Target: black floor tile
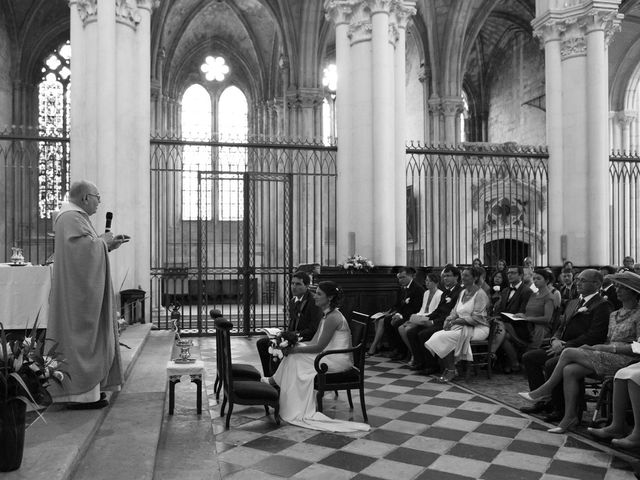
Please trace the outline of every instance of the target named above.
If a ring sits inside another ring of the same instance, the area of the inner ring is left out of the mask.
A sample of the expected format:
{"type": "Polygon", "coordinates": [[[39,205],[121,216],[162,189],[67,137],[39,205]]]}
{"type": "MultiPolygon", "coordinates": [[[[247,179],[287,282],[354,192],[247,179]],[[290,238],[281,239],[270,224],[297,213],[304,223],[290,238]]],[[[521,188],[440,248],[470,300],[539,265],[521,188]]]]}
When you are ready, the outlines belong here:
{"type": "Polygon", "coordinates": [[[396,386],[413,387],[417,387],[417,386],[422,384],[423,383],[419,381],[409,380],[397,380],[391,383],[391,384],[396,386]]]}
{"type": "Polygon", "coordinates": [[[401,463],[410,464],[427,467],[433,463],[439,456],[438,454],[407,448],[401,447],[384,456],[386,459],[396,461],[401,463]]]}
{"type": "Polygon", "coordinates": [[[414,412],[408,412],[397,418],[399,420],[411,422],[418,423],[426,425],[431,425],[442,418],[441,416],[414,412]]]}
{"type": "MultiPolygon", "coordinates": [[[[372,391],[368,392],[365,393],[365,397],[371,395],[369,396],[380,398],[387,398],[389,399],[397,397],[398,394],[394,392],[385,391],[372,389],[372,391]]],[[[373,388],[379,388],[379,385],[377,385],[373,388]]],[[[366,383],[365,381],[365,385],[366,387],[366,383]]]]}
{"type": "Polygon", "coordinates": [[[418,404],[410,402],[391,400],[380,405],[381,407],[405,411],[410,411],[418,405],[418,404]]]}
{"type": "Polygon", "coordinates": [[[559,460],[553,460],[550,466],[547,470],[547,475],[556,475],[579,479],[580,480],[600,480],[604,479],[608,469],[596,467],[589,465],[581,464],[559,460]]]}
{"type": "Polygon", "coordinates": [[[287,478],[292,476],[312,464],[311,462],[306,462],[302,460],[280,455],[273,455],[262,460],[251,466],[252,469],[271,474],[287,478]]]}
{"type": "Polygon", "coordinates": [[[483,424],[476,428],[475,432],[493,435],[506,437],[513,438],[518,435],[521,429],[512,427],[508,427],[499,425],[483,424]]]}
{"type": "Polygon", "coordinates": [[[426,402],[424,402],[433,405],[442,406],[447,407],[456,408],[460,406],[460,405],[465,402],[462,401],[444,398],[443,398],[435,397],[437,398],[432,398],[426,402]]]}
{"type": "Polygon", "coordinates": [[[318,463],[333,467],[351,471],[357,473],[364,469],[376,461],[376,458],[366,456],[349,452],[339,451],[319,461],[318,463]]]}
{"type": "Polygon", "coordinates": [[[451,429],[440,427],[432,426],[420,434],[422,436],[441,439],[445,440],[458,441],[468,433],[465,431],[451,429]]]}
{"type": "Polygon", "coordinates": [[[282,438],[265,435],[258,438],[250,441],[244,444],[245,447],[247,447],[274,453],[278,452],[287,448],[295,444],[296,442],[282,438]]]}
{"type": "Polygon", "coordinates": [[[491,415],[483,412],[477,412],[468,410],[458,409],[450,413],[448,417],[466,420],[479,422],[483,421],[491,415]]]}
{"type": "Polygon", "coordinates": [[[354,438],[344,436],[331,433],[323,433],[316,435],[305,440],[305,443],[310,443],[316,445],[337,449],[341,448],[352,442],[354,438]]]}
{"type": "Polygon", "coordinates": [[[480,478],[483,480],[537,480],[542,477],[542,473],[518,469],[500,465],[491,465],[483,474],[480,478]]]}
{"type": "Polygon", "coordinates": [[[501,451],[476,445],[464,444],[456,444],[446,453],[449,455],[453,455],[459,457],[473,459],[490,463],[501,451]]]}
{"type": "Polygon", "coordinates": [[[558,450],[557,446],[541,443],[537,443],[519,440],[513,440],[507,448],[507,450],[528,454],[551,458],[555,455],[558,450]]]}
{"type": "Polygon", "coordinates": [[[464,476],[438,470],[427,469],[414,479],[416,480],[477,480],[472,477],[464,476]]]}
{"type": "Polygon", "coordinates": [[[376,429],[371,432],[363,438],[375,441],[397,445],[401,445],[402,444],[414,436],[414,435],[397,432],[389,430],[380,429],[376,429]]]}
{"type": "Polygon", "coordinates": [[[505,408],[502,408],[495,412],[496,415],[518,418],[524,418],[524,415],[517,413],[505,408]]]}

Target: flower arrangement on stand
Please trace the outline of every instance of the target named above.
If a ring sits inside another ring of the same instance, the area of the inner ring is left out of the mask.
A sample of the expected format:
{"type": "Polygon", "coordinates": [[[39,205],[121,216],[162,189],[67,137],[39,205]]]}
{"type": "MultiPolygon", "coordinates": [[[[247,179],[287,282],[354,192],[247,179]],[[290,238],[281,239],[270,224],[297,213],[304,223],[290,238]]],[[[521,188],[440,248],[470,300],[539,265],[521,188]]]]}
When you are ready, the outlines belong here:
{"type": "Polygon", "coordinates": [[[354,254],[346,259],[342,265],[344,269],[351,273],[356,272],[367,272],[373,268],[374,264],[370,260],[363,256],[354,254]]]}
{"type": "Polygon", "coordinates": [[[46,389],[50,381],[61,383],[66,373],[59,368],[65,363],[57,349],[56,343],[44,354],[45,333],[37,334],[37,321],[29,335],[22,340],[8,340],[3,326],[0,322],[0,471],[11,471],[19,468],[22,461],[24,441],[26,407],[29,406],[36,410],[51,404],[52,400],[46,389]]]}
{"type": "Polygon", "coordinates": [[[298,336],[295,332],[287,331],[279,333],[270,340],[270,344],[268,351],[275,361],[281,360],[290,353],[292,349],[298,342],[298,336]]]}

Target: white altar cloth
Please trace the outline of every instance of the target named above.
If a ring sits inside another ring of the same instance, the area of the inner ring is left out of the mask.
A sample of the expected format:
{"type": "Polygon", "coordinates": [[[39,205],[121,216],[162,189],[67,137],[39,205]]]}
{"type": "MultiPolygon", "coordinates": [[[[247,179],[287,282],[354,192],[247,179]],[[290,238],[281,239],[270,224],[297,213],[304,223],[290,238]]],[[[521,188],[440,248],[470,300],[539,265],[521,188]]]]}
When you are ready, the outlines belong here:
{"type": "Polygon", "coordinates": [[[22,330],[32,328],[38,315],[38,327],[43,329],[47,326],[52,273],[52,265],[44,266],[12,266],[5,263],[0,265],[0,319],[5,329],[17,329],[22,330]]]}

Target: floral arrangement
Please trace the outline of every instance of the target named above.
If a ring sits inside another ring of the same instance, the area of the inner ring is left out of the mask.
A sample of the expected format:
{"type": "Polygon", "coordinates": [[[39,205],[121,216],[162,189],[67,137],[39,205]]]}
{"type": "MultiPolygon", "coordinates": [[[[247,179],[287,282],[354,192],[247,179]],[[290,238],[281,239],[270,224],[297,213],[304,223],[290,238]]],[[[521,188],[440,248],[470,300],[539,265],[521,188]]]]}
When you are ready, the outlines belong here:
{"type": "Polygon", "coordinates": [[[362,271],[366,272],[373,268],[374,264],[368,259],[362,256],[358,255],[353,255],[348,257],[343,264],[343,269],[350,271],[362,271]]]}
{"type": "Polygon", "coordinates": [[[270,345],[268,349],[269,354],[277,361],[281,360],[290,353],[292,349],[298,341],[298,336],[295,332],[289,331],[279,332],[274,338],[270,339],[270,345]]]}
{"type": "Polygon", "coordinates": [[[14,399],[19,400],[35,408],[51,405],[52,401],[46,388],[51,380],[60,384],[63,380],[66,373],[59,368],[65,363],[57,349],[57,342],[44,354],[45,333],[42,332],[37,336],[37,320],[29,335],[22,340],[14,340],[8,341],[2,324],[0,322],[0,405],[14,399]]]}

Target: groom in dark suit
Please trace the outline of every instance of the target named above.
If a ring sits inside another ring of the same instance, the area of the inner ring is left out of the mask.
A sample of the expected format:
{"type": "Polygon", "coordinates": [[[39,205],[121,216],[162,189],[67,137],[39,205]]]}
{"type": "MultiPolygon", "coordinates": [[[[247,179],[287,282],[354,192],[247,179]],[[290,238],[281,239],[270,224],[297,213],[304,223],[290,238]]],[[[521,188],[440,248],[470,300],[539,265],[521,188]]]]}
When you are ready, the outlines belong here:
{"type": "MultiPolygon", "coordinates": [[[[298,271],[292,275],[291,282],[291,292],[293,296],[289,303],[290,320],[287,330],[297,332],[302,341],[308,341],[313,337],[317,329],[323,313],[316,305],[313,296],[309,290],[310,280],[310,276],[306,272],[298,271]]],[[[256,344],[265,377],[270,377],[277,367],[268,351],[270,340],[268,337],[260,337],[256,344]]]]}
{"type": "Polygon", "coordinates": [[[412,267],[401,267],[397,275],[400,288],[397,294],[397,300],[393,308],[387,311],[384,320],[384,327],[386,336],[392,349],[392,360],[401,360],[407,356],[408,350],[398,332],[398,327],[410,319],[411,315],[418,312],[422,305],[425,288],[415,281],[416,270],[412,267]]]}
{"type": "MultiPolygon", "coordinates": [[[[579,297],[570,301],[567,305],[559,327],[550,340],[549,346],[527,352],[522,356],[531,390],[538,388],[550,376],[558,361],[561,352],[566,348],[600,344],[606,341],[610,314],[612,310],[611,304],[602,297],[599,293],[603,280],[603,276],[597,269],[587,269],[580,273],[576,281],[579,297]]],[[[554,390],[551,402],[547,404],[539,402],[532,406],[520,408],[525,413],[538,413],[546,410],[551,412],[545,421],[555,421],[562,418],[564,407],[563,386],[561,382],[554,390]]]]}

